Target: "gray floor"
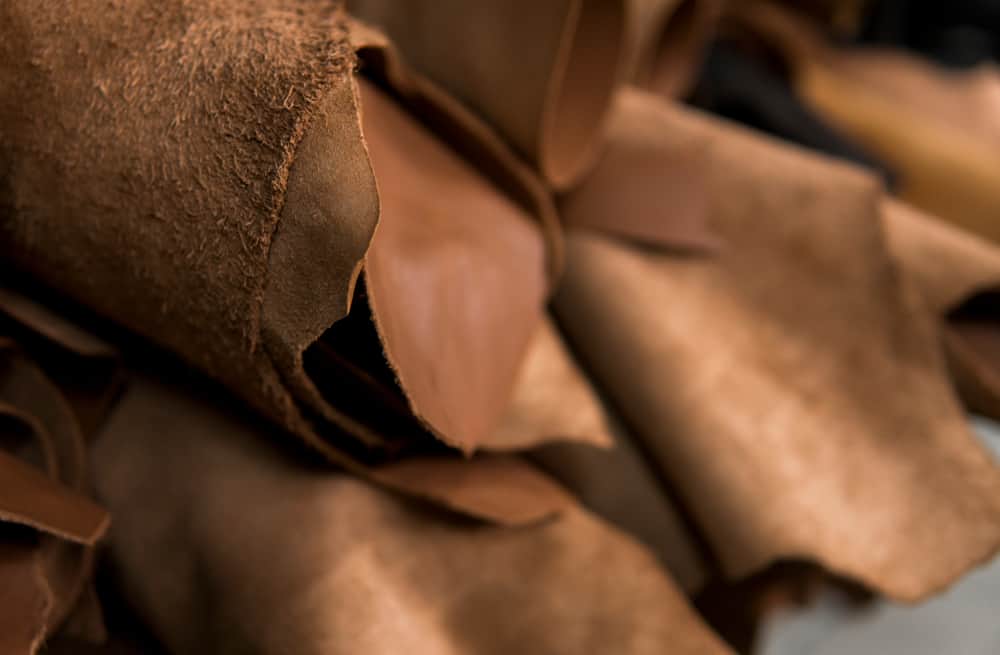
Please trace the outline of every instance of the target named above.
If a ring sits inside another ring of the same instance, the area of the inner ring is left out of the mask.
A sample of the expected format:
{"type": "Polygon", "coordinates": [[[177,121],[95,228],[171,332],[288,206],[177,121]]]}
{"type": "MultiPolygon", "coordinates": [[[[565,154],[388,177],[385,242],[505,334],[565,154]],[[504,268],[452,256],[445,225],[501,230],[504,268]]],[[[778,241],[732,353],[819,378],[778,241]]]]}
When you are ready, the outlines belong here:
{"type": "MultiPolygon", "coordinates": [[[[778,616],[765,628],[760,655],[1000,655],[1000,557],[992,563],[969,575],[947,593],[919,607],[905,607],[882,601],[861,611],[850,608],[843,600],[831,592],[810,608],[778,616]]],[[[974,427],[1000,461],[1000,424],[973,418],[974,427]]]]}

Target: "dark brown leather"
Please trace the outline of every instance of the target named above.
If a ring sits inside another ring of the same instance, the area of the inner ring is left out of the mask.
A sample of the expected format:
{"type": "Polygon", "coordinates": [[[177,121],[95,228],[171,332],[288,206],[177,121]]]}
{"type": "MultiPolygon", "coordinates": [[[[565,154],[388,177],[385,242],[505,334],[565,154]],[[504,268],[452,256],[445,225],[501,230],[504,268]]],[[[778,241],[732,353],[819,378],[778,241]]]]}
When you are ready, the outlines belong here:
{"type": "Polygon", "coordinates": [[[16,655],[33,655],[44,641],[62,625],[87,588],[93,564],[93,547],[109,528],[108,513],[86,497],[84,439],[72,409],[54,385],[7,339],[0,341],[0,591],[0,652],[16,655]]]}

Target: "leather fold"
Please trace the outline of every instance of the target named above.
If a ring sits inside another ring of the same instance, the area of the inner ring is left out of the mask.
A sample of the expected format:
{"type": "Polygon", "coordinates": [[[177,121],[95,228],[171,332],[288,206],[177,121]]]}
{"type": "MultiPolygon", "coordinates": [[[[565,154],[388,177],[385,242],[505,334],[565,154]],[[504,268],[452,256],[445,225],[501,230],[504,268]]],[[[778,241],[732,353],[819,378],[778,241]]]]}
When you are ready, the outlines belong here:
{"type": "Polygon", "coordinates": [[[84,438],[70,404],[53,383],[12,340],[0,339],[0,591],[0,652],[16,655],[32,655],[64,624],[88,588],[93,567],[94,547],[107,532],[110,519],[107,511],[88,497],[84,438]]]}
{"type": "Polygon", "coordinates": [[[664,103],[651,95],[618,96],[612,110],[605,148],[596,166],[577,187],[560,198],[560,211],[566,228],[588,228],[650,247],[696,253],[710,253],[724,246],[709,225],[706,144],[694,140],[681,144],[669,134],[670,122],[662,116],[664,103]]]}
{"type": "Polygon", "coordinates": [[[471,5],[460,0],[349,0],[347,7],[351,14],[385,32],[416,72],[432,80],[488,122],[557,188],[568,188],[592,162],[598,151],[603,124],[614,92],[621,79],[625,42],[625,8],[623,0],[559,0],[542,4],[520,0],[485,0],[471,5]]]}
{"type": "Polygon", "coordinates": [[[724,0],[629,0],[630,52],[628,58],[628,79],[634,84],[660,96],[678,98],[686,96],[693,88],[712,39],[715,35],[725,5],[724,0]]]}
{"type": "Polygon", "coordinates": [[[137,380],[97,443],[94,456],[100,495],[117,517],[110,550],[116,568],[123,572],[125,596],[172,652],[186,652],[325,653],[388,653],[403,650],[420,653],[575,653],[592,650],[661,653],[665,642],[677,653],[725,653],[730,652],[706,629],[648,552],[573,505],[553,520],[513,529],[469,521],[414,503],[347,476],[307,470],[275,452],[250,423],[150,381],[137,380]]]}

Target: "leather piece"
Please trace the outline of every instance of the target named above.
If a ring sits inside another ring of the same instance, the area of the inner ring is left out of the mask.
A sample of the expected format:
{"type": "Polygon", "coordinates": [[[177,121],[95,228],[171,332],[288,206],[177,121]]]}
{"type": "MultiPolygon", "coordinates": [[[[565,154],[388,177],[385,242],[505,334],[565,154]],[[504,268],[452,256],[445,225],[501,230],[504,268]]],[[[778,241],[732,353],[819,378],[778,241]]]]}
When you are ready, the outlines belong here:
{"type": "Polygon", "coordinates": [[[733,21],[758,36],[785,60],[800,96],[831,124],[855,139],[899,174],[898,194],[900,198],[955,224],[995,241],[1000,240],[1000,147],[1000,123],[996,118],[1000,100],[1000,75],[988,65],[971,72],[951,72],[902,53],[891,53],[876,49],[845,49],[833,47],[821,31],[802,17],[765,2],[740,4],[733,21]],[[899,113],[899,105],[906,105],[908,112],[899,113]]]}
{"type": "Polygon", "coordinates": [[[568,336],[663,474],[674,484],[729,576],[740,577],[784,559],[809,559],[900,600],[925,598],[993,554],[1000,545],[1000,474],[971,434],[953,397],[937,344],[933,317],[890,258],[879,222],[880,190],[873,180],[854,170],[679,108],[672,109],[677,140],[708,139],[712,225],[728,243],[739,243],[713,258],[679,259],[581,231],[569,235],[567,275],[554,305],[568,336]]]}
{"type": "Polygon", "coordinates": [[[36,299],[31,298],[24,292],[0,286],[0,329],[14,336],[21,348],[43,368],[72,409],[85,439],[94,433],[108,413],[124,381],[119,354],[109,343],[82,329],[36,299]]]}
{"type": "Polygon", "coordinates": [[[853,162],[880,173],[891,189],[894,183],[894,175],[890,169],[843,133],[827,124],[812,108],[808,107],[789,84],[782,71],[776,69],[772,62],[763,61],[735,39],[727,40],[723,36],[711,49],[697,86],[691,97],[691,103],[704,110],[820,152],[853,162]]]}
{"type": "Polygon", "coordinates": [[[566,442],[583,443],[602,448],[611,447],[613,430],[612,420],[585,374],[567,348],[551,318],[547,316],[538,327],[532,338],[527,355],[516,380],[511,401],[506,408],[492,443],[501,445],[495,450],[525,450],[550,442],[566,442]]]}
{"type": "Polygon", "coordinates": [[[0,521],[0,590],[0,644],[4,653],[32,655],[49,636],[62,625],[87,587],[93,563],[93,546],[108,531],[109,514],[86,497],[84,440],[71,408],[55,386],[8,339],[0,342],[0,521]]]}
{"type": "MultiPolygon", "coordinates": [[[[365,195],[365,180],[372,186],[350,85],[353,56],[337,5],[304,1],[128,2],[106,17],[106,4],[89,0],[67,10],[61,3],[11,2],[2,7],[0,166],[8,170],[0,201],[4,209],[2,248],[5,260],[73,300],[160,345],[233,389],[252,405],[338,462],[345,458],[314,432],[280,374],[314,317],[292,311],[304,304],[297,295],[285,296],[291,309],[277,322],[263,308],[268,280],[281,279],[280,271],[269,271],[268,256],[284,209],[295,219],[298,197],[285,194],[297,148],[311,130],[338,132],[312,141],[356,144],[338,152],[342,187],[321,208],[340,210],[328,228],[346,235],[340,245],[350,254],[362,250],[377,218],[374,193],[365,195]],[[326,109],[337,114],[334,123],[320,119],[326,109]],[[348,246],[347,237],[361,238],[361,246],[348,246]],[[369,211],[347,211],[367,202],[369,211]]],[[[347,308],[347,298],[330,295],[314,308],[335,315],[347,308]]],[[[326,280],[326,289],[349,289],[350,282],[326,280]]]]}
{"type": "Polygon", "coordinates": [[[385,32],[416,72],[429,78],[489,122],[524,157],[537,166],[547,181],[559,188],[569,187],[593,160],[610,100],[621,74],[625,22],[623,0],[560,0],[541,4],[524,0],[486,0],[472,4],[457,0],[349,0],[348,9],[354,15],[385,32]]]}
{"type": "Polygon", "coordinates": [[[37,555],[37,547],[31,544],[11,543],[0,532],[0,612],[0,652],[11,655],[34,655],[46,631],[52,602],[51,592],[45,582],[37,555]]]}
{"type": "Polygon", "coordinates": [[[669,134],[669,118],[663,119],[661,102],[650,96],[629,96],[628,102],[618,97],[611,112],[606,146],[597,165],[576,188],[560,198],[560,210],[567,228],[586,227],[653,247],[684,250],[711,251],[722,246],[708,225],[707,171],[704,145],[693,141],[680,146],[669,134]]]}
{"type": "Polygon", "coordinates": [[[0,451],[0,468],[3,472],[3,478],[0,482],[0,522],[23,525],[79,544],[94,545],[108,527],[108,515],[104,510],[72,490],[53,481],[41,472],[17,458],[0,451]]]}
{"type": "Polygon", "coordinates": [[[547,285],[543,239],[528,215],[373,86],[362,83],[363,124],[380,193],[381,223],[365,262],[365,277],[372,314],[388,360],[413,410],[443,441],[468,452],[488,444],[507,405],[516,376],[534,330],[541,320],[547,285]]]}
{"type": "MultiPolygon", "coordinates": [[[[63,17],[54,9],[18,3],[5,9],[22,36],[6,41],[8,86],[4,162],[14,166],[3,205],[17,208],[5,225],[4,249],[13,261],[65,295],[164,347],[218,380],[336,464],[364,475],[364,465],[423,435],[418,425],[387,436],[365,425],[365,419],[329,402],[331,380],[313,379],[305,369],[305,352],[348,314],[362,263],[378,219],[379,198],[364,142],[351,66],[354,47],[335,5],[323,9],[313,3],[239,4],[218,0],[186,11],[180,1],[158,6],[149,17],[140,3],[108,25],[91,23],[83,10],[63,17]],[[83,114],[48,97],[72,89],[83,100],[107,93],[114,101],[88,101],[88,129],[78,130],[47,151],[42,121],[31,112],[44,107],[51,124],[73,125],[83,114]],[[86,67],[72,73],[56,34],[71,32],[86,36],[88,52],[102,53],[112,42],[135,58],[83,58],[86,67]],[[117,157],[102,150],[89,166],[78,164],[83,154],[108,141],[119,145],[117,157]],[[133,78],[142,93],[133,98],[118,88],[101,90],[105,76],[120,85],[133,78]],[[47,73],[18,77],[23,63],[42,57],[47,73]],[[105,189],[125,162],[134,162],[128,183],[105,189]],[[32,228],[69,213],[82,217],[48,231],[32,228]],[[245,56],[245,47],[274,50],[264,59],[245,56]],[[217,165],[214,152],[233,150],[225,168],[217,165]],[[181,60],[204,72],[189,78],[181,60]],[[115,41],[119,30],[129,34],[129,41],[115,41]],[[216,113],[224,98],[233,108],[216,113]],[[163,102],[166,93],[183,103],[163,102]],[[220,141],[228,133],[246,137],[220,141]],[[232,67],[233,77],[218,78],[232,67]]],[[[372,301],[394,367],[410,405],[436,435],[468,452],[490,439],[541,309],[542,297],[559,264],[555,213],[543,185],[498,145],[498,137],[474,126],[465,115],[451,120],[467,151],[484,153],[490,179],[500,171],[502,190],[479,189],[524,226],[511,229],[508,250],[495,244],[494,266],[477,274],[492,280],[501,257],[517,255],[538,265],[512,268],[523,284],[499,285],[491,326],[475,346],[474,367],[454,363],[447,351],[435,362],[447,329],[468,334],[470,305],[450,315],[439,307],[456,301],[445,286],[432,288],[424,308],[441,316],[440,335],[400,324],[401,302],[416,303],[412,287],[374,275],[372,301]],[[525,218],[533,212],[542,218],[542,233],[525,218]],[[435,387],[440,370],[446,394],[435,387]],[[517,187],[513,204],[502,196],[517,187]],[[478,383],[460,380],[472,372],[478,383]]],[[[422,90],[421,100],[443,116],[455,109],[397,63],[388,77],[397,91],[422,90]]],[[[393,226],[412,229],[411,221],[395,221],[385,229],[383,265],[372,270],[400,271],[393,226]]],[[[447,279],[456,260],[434,256],[422,265],[447,279]]],[[[479,163],[452,161],[473,180],[479,163]]],[[[400,188],[381,176],[387,191],[400,188]]],[[[447,149],[428,137],[428,148],[447,149]]]]}
{"type": "Polygon", "coordinates": [[[696,81],[710,43],[715,34],[725,0],[629,0],[630,51],[627,78],[634,84],[661,96],[677,98],[687,95],[696,81]]]}
{"type": "Polygon", "coordinates": [[[701,624],[646,551],[575,507],[552,520],[512,529],[471,522],[399,498],[350,477],[306,469],[279,455],[251,423],[141,378],[128,392],[93,453],[100,495],[117,516],[110,549],[116,568],[124,573],[125,595],[172,652],[331,653],[387,653],[405,650],[418,653],[502,652],[573,653],[591,650],[660,653],[667,642],[675,653],[728,653],[701,624]],[[136,425],[156,426],[156,430],[135,430],[136,425]]]}

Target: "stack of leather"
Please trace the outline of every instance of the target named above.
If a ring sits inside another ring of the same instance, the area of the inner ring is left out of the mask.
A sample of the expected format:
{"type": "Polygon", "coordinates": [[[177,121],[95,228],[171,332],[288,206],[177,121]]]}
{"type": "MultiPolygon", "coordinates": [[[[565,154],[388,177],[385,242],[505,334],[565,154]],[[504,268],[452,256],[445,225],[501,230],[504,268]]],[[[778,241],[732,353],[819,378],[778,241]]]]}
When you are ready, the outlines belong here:
{"type": "MultiPolygon", "coordinates": [[[[858,138],[856,166],[746,128],[681,101],[707,96],[713,40],[733,40],[783,63],[788,96],[815,99],[818,115],[840,116],[821,85],[844,79],[866,89],[869,67],[832,58],[822,36],[862,8],[815,13],[713,0],[213,0],[11,1],[0,6],[0,350],[4,363],[0,386],[0,654],[69,653],[724,653],[746,650],[763,614],[827,578],[910,603],[935,595],[1000,550],[1000,471],[969,431],[968,408],[1000,418],[1000,245],[937,217],[904,164],[917,159],[858,138]],[[897,199],[869,163],[877,160],[900,176],[897,199]],[[786,26],[816,25],[806,38],[786,26]]],[[[958,161],[981,162],[965,144],[989,139],[989,113],[973,92],[961,101],[932,95],[911,121],[958,161]],[[937,137],[935,120],[967,107],[983,111],[954,142],[937,137]]],[[[967,228],[993,209],[987,167],[928,171],[934,180],[953,178],[967,228]]],[[[918,85],[900,72],[878,97],[909,97],[918,85]]],[[[844,115],[871,117],[861,97],[843,99],[844,115]]]]}

